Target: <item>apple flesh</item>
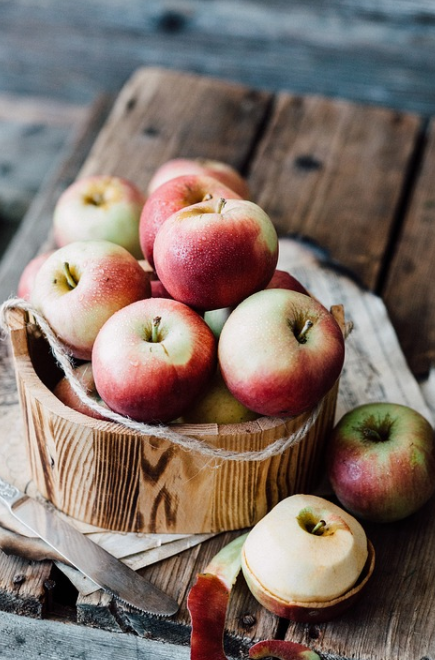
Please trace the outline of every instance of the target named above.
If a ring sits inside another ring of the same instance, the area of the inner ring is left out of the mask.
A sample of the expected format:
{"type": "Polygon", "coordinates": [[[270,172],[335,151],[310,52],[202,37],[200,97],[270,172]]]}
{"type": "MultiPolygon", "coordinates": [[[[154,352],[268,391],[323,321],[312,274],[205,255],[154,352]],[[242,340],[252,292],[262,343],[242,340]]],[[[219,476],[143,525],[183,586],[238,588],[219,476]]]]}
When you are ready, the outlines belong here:
{"type": "Polygon", "coordinates": [[[263,415],[274,416],[295,416],[312,409],[330,390],[340,375],[344,360],[344,340],[341,330],[331,313],[312,298],[298,292],[282,289],[271,289],[258,292],[248,297],[236,307],[224,325],[219,340],[218,355],[222,376],[233,395],[249,409],[263,415]]]}
{"type": "Polygon", "coordinates": [[[202,318],[190,308],[175,300],[151,298],[125,307],[111,317],[104,325],[97,336],[92,355],[93,369],[96,387],[101,397],[113,411],[145,423],[168,422],[180,417],[206,387],[216,369],[216,344],[214,336],[202,318]]]}
{"type": "Polygon", "coordinates": [[[139,232],[141,248],[144,255],[151,265],[154,266],[154,243],[157,232],[165,221],[174,213],[194,204],[210,199],[229,198],[239,198],[239,195],[227,186],[212,177],[198,174],[191,174],[172,179],[153,192],[149,197],[143,208],[141,215],[139,232]]]}
{"type": "MultiPolygon", "coordinates": [[[[63,377],[57,384],[53,391],[54,395],[65,405],[74,410],[81,413],[96,419],[102,420],[107,419],[85,404],[76,393],[67,378],[63,377]]],[[[100,405],[104,407],[106,405],[99,396],[95,386],[92,370],[91,362],[86,362],[75,367],[75,375],[82,385],[87,394],[92,398],[100,405]]]]}
{"type": "Polygon", "coordinates": [[[136,259],[124,248],[108,241],[79,241],[58,249],[43,263],[36,276],[32,296],[32,302],[45,318],[60,340],[75,358],[90,360],[94,341],[101,327],[114,312],[133,302],[151,296],[149,278],[136,259]]]}
{"type": "Polygon", "coordinates": [[[166,162],[157,169],[149,183],[148,192],[150,195],[160,186],[164,183],[177,177],[191,174],[212,177],[216,179],[232,190],[239,196],[244,199],[249,199],[250,195],[249,187],[246,180],[241,176],[237,170],[228,164],[217,160],[196,158],[197,159],[179,158],[175,158],[166,162]]]}
{"type": "Polygon", "coordinates": [[[122,246],[138,259],[142,257],[139,239],[139,225],[141,212],[146,200],[145,195],[130,181],[121,177],[105,175],[96,175],[79,179],[69,186],[59,198],[55,207],[53,218],[53,230],[56,244],[61,247],[76,241],[89,240],[107,240],[122,246]]]}
{"type": "Polygon", "coordinates": [[[425,504],[435,491],[435,445],[432,425],[419,413],[405,405],[377,402],[359,406],[343,416],[334,429],[328,442],[327,455],[327,470],[332,487],[338,499],[344,507],[360,518],[377,522],[390,522],[402,519],[412,514],[425,504]]]}
{"type": "Polygon", "coordinates": [[[253,527],[244,544],[242,551],[242,571],[249,587],[256,599],[269,610],[286,618],[298,616],[294,605],[315,609],[315,605],[328,604],[350,592],[360,578],[369,556],[368,541],[364,530],[356,519],[336,505],[324,499],[313,495],[298,494],[284,499],[253,527]]]}
{"type": "Polygon", "coordinates": [[[276,231],[268,215],[258,206],[250,201],[220,198],[193,205],[175,213],[162,225],[156,236],[154,247],[155,268],[158,276],[170,294],[176,299],[200,310],[209,310],[233,306],[255,291],[264,288],[274,273],[278,256],[278,240],[276,231]]]}

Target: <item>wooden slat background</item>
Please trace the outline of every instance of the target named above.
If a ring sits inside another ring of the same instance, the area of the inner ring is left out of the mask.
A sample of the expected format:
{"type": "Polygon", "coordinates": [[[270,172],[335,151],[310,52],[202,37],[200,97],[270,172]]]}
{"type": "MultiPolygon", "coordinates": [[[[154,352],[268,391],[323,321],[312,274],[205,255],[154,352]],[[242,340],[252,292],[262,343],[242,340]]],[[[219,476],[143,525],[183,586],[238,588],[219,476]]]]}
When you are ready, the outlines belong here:
{"type": "Polygon", "coordinates": [[[299,93],[315,93],[382,105],[432,115],[435,105],[435,6],[431,0],[333,0],[321,3],[316,0],[236,0],[175,0],[168,2],[161,0],[43,0],[3,0],[0,4],[0,90],[53,97],[75,102],[90,102],[98,92],[116,92],[134,69],[144,65],[155,65],[201,73],[274,91],[283,90],[299,93]]]}
{"type": "MultiPolygon", "coordinates": [[[[433,125],[426,127],[420,116],[323,98],[252,92],[249,88],[202,78],[153,69],[139,71],[123,91],[81,170],[82,174],[106,167],[119,174],[129,175],[144,187],[156,166],[173,155],[216,155],[240,167],[247,174],[255,198],[268,210],[282,233],[301,233],[322,244],[370,289],[386,285],[386,298],[393,311],[415,320],[413,326],[404,327],[405,337],[416,336],[409,355],[424,371],[431,356],[431,320],[435,301],[427,266],[435,246],[431,220],[433,193],[431,174],[434,155],[433,125]],[[417,300],[426,300],[424,324],[412,314],[417,300]],[[394,286],[401,290],[410,286],[408,296],[394,296],[394,286]],[[180,100],[176,108],[166,102],[172,93],[180,100]],[[416,265],[408,283],[410,257],[416,265]],[[388,257],[385,268],[382,255],[388,257]]],[[[233,657],[243,657],[252,640],[280,635],[306,644],[322,653],[324,658],[359,658],[363,660],[412,660],[435,656],[435,595],[431,586],[435,581],[435,565],[432,560],[435,537],[433,501],[412,518],[392,525],[366,526],[377,552],[377,570],[365,598],[350,612],[332,623],[304,625],[281,623],[254,602],[242,580],[237,581],[227,619],[227,653],[233,657]]],[[[140,637],[165,641],[169,646],[155,647],[150,641],[150,657],[185,658],[190,631],[185,597],[196,573],[202,570],[210,558],[233,535],[229,534],[216,538],[184,554],[144,570],[145,575],[180,600],[181,610],[174,618],[157,620],[134,612],[100,594],[78,598],[74,612],[78,622],[114,633],[132,631],[140,637]]],[[[35,248],[46,240],[50,225],[50,211],[58,192],[79,168],[104,113],[100,108],[89,120],[71,156],[25,220],[20,231],[35,248]]],[[[13,285],[21,258],[18,238],[6,255],[7,269],[0,271],[0,292],[13,285]]],[[[34,574],[36,600],[26,596],[27,613],[38,617],[50,612],[45,578],[42,584],[34,574]]],[[[23,594],[23,582],[0,584],[5,599],[3,609],[13,609],[15,599],[23,594]]],[[[41,625],[40,629],[50,641],[54,628],[41,625]]],[[[29,617],[23,617],[23,627],[33,630],[29,617]]],[[[68,628],[63,627],[63,640],[67,644],[68,628]]],[[[25,570],[14,564],[11,571],[25,570]]]]}

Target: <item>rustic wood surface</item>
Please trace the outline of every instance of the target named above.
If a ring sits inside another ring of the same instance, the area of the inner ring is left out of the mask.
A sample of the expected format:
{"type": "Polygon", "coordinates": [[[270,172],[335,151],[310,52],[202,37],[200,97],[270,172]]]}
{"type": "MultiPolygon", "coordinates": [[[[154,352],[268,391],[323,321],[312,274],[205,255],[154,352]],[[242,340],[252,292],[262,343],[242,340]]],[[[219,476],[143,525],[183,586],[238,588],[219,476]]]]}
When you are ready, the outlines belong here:
{"type": "Polygon", "coordinates": [[[129,0],[127,6],[124,0],[3,0],[0,4],[0,90],[53,97],[80,103],[90,102],[98,92],[116,92],[135,68],[145,65],[156,65],[228,79],[271,91],[286,90],[298,93],[318,93],[433,115],[435,106],[435,6],[432,0],[333,0],[321,3],[315,0],[240,0],[233,2],[226,0],[146,0],[129,0]]]}
{"type": "MultiPolygon", "coordinates": [[[[110,171],[132,176],[144,187],[155,167],[172,155],[212,155],[235,164],[248,175],[255,199],[265,206],[282,232],[301,233],[327,247],[333,258],[352,271],[368,288],[385,291],[391,314],[397,309],[398,329],[404,348],[409,340],[412,361],[421,375],[428,369],[433,351],[433,338],[413,312],[416,294],[394,296],[394,288],[402,293],[409,272],[408,231],[418,246],[411,254],[416,264],[411,274],[426,303],[426,314],[434,313],[434,294],[426,269],[434,251],[434,237],[430,220],[433,207],[430,173],[433,161],[433,126],[426,127],[417,116],[319,98],[294,97],[285,93],[276,96],[225,83],[165,71],[142,70],[128,83],[80,173],[87,173],[99,166],[98,156],[111,147],[110,171]],[[123,140],[112,132],[122,116],[130,128],[123,140]],[[178,107],[166,103],[168,90],[181,101],[178,107]],[[125,159],[122,149],[135,150],[133,157],[125,159]],[[414,321],[409,327],[399,321],[406,318],[414,321]],[[217,113],[220,122],[206,123],[217,113]],[[275,194],[269,180],[276,180],[275,194]]],[[[433,548],[435,541],[434,500],[417,514],[399,524],[365,526],[378,554],[375,575],[363,599],[347,614],[328,624],[290,624],[278,620],[255,603],[241,579],[236,584],[228,613],[226,641],[229,656],[244,657],[252,639],[280,636],[307,644],[326,659],[409,660],[435,657],[435,609],[433,548]]],[[[172,619],[158,619],[137,613],[98,594],[76,600],[73,614],[79,622],[107,630],[89,631],[89,657],[96,657],[94,643],[106,652],[109,636],[116,650],[119,638],[125,639],[125,657],[188,658],[189,620],[184,599],[196,573],[202,570],[213,555],[234,534],[225,534],[141,572],[180,601],[180,612],[172,619]]],[[[72,657],[67,646],[76,639],[78,652],[85,642],[79,627],[41,620],[37,629],[28,615],[22,621],[24,655],[15,636],[20,628],[15,617],[6,613],[0,620],[7,634],[0,637],[19,658],[53,657],[40,647],[30,648],[27,635],[38,629],[48,645],[61,638],[63,645],[57,646],[59,659],[72,657]]],[[[54,185],[41,205],[45,224],[38,228],[38,212],[27,235],[38,247],[48,238],[47,210],[53,203],[54,185]]],[[[44,606],[32,616],[54,617],[59,598],[55,587],[47,597],[47,580],[39,593],[44,606]]],[[[9,406],[19,412],[10,377],[10,364],[4,356],[2,366],[3,388],[9,392],[9,406]]],[[[15,279],[4,276],[1,291],[8,295],[15,279]]]]}

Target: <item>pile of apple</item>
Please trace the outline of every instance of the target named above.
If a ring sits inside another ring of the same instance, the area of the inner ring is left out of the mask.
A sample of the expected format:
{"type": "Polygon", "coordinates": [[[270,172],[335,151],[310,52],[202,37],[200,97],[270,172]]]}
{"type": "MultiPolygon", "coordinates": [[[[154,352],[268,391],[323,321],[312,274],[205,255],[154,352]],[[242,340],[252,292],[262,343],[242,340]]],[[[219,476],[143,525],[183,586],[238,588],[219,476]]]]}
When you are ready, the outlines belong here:
{"type": "Polygon", "coordinates": [[[167,423],[181,418],[185,421],[223,422],[218,410],[224,397],[228,403],[222,407],[227,421],[243,421],[260,415],[294,416],[313,408],[333,386],[341,371],[344,358],[343,334],[330,312],[310,296],[292,275],[277,270],[278,238],[270,218],[262,208],[248,199],[248,184],[232,167],[219,163],[177,160],[162,165],[151,181],[147,199],[130,181],[107,175],[82,178],[70,186],[58,200],[54,215],[54,234],[58,249],[50,253],[39,267],[33,282],[31,301],[73,357],[88,364],[80,370],[93,376],[96,393],[110,410],[143,423],[167,423]]]}
{"type": "MultiPolygon", "coordinates": [[[[65,347],[77,361],[78,374],[88,392],[113,411],[144,423],[181,421],[197,423],[232,423],[246,421],[261,416],[294,416],[313,408],[338,379],[344,361],[344,337],[332,315],[289,273],[277,270],[278,238],[267,212],[249,200],[248,183],[229,165],[215,161],[176,159],[163,164],[152,177],[146,197],[132,182],[113,176],[96,176],[79,179],[60,196],[54,214],[54,237],[59,248],[34,259],[23,272],[18,292],[41,312],[65,347]]],[[[359,517],[382,521],[401,519],[421,507],[435,490],[435,449],[432,426],[416,412],[404,406],[376,403],[353,410],[336,427],[327,448],[327,468],[330,481],[340,502],[359,517]]],[[[89,415],[98,416],[77,397],[64,379],[54,392],[68,405],[89,415]]]]}

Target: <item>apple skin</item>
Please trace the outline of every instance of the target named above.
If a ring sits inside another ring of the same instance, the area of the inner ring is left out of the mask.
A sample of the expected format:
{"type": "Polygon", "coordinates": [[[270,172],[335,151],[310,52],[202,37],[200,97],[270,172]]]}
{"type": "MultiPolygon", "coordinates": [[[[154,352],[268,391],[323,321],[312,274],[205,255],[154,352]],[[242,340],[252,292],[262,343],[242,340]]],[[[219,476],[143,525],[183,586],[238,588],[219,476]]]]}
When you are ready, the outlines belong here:
{"type": "Polygon", "coordinates": [[[25,300],[30,300],[31,298],[35,279],[38,272],[42,265],[55,250],[51,250],[40,254],[30,260],[22,272],[18,284],[17,291],[17,295],[25,300]]]}
{"type": "Polygon", "coordinates": [[[242,548],[242,571],[252,594],[269,610],[287,618],[294,617],[296,607],[313,608],[331,603],[353,589],[362,574],[369,556],[368,540],[362,526],[355,518],[335,504],[320,497],[304,494],[296,494],[281,501],[252,528],[242,548]],[[312,532],[317,524],[323,525],[317,533],[312,532]]]}
{"type": "Polygon", "coordinates": [[[122,246],[138,259],[142,257],[139,239],[139,225],[141,212],[146,200],[145,196],[131,181],[117,176],[103,175],[95,175],[79,179],[69,186],[60,196],[55,207],[53,218],[53,229],[56,245],[62,247],[73,242],[85,240],[107,240],[122,246]]]}
{"type": "Polygon", "coordinates": [[[209,310],[233,306],[255,291],[264,288],[273,275],[278,257],[278,237],[269,216],[257,205],[250,201],[222,198],[193,205],[175,213],[162,225],[156,236],[154,247],[155,268],[158,276],[170,294],[176,299],[197,309],[209,310]]]}
{"type": "Polygon", "coordinates": [[[95,383],[101,397],[111,409],[118,413],[146,423],[168,422],[180,417],[205,388],[216,368],[216,341],[211,331],[201,317],[190,308],[175,300],[150,298],[125,307],[111,317],[100,330],[94,345],[92,360],[95,383]],[[153,339],[153,321],[159,319],[153,339]]]}
{"type": "Polygon", "coordinates": [[[180,421],[183,423],[208,424],[235,424],[247,422],[257,419],[259,415],[249,410],[242,404],[231,394],[226,386],[218,369],[203,395],[197,398],[193,404],[184,413],[180,421]]]}
{"type": "Polygon", "coordinates": [[[181,158],[176,158],[165,162],[155,172],[148,186],[148,194],[152,194],[156,189],[164,183],[177,177],[192,174],[210,176],[216,179],[232,190],[239,196],[244,199],[250,199],[250,193],[247,181],[230,165],[217,160],[196,158],[197,159],[181,158]]]}
{"type": "Polygon", "coordinates": [[[428,501],[435,491],[435,446],[433,429],[429,423],[420,413],[404,405],[380,402],[360,405],[343,416],[333,430],[327,444],[327,471],[332,488],[341,504],[359,518],[376,522],[391,522],[403,519],[416,511],[428,501]]]}
{"type": "Polygon", "coordinates": [[[282,289],[268,289],[253,294],[237,306],[223,326],[218,345],[218,357],[223,377],[231,393],[248,408],[263,415],[276,416],[296,416],[313,408],[332,387],[340,375],[344,360],[344,339],[339,326],[330,312],[314,299],[298,292],[282,289]],[[313,324],[299,341],[297,337],[300,333],[307,320],[313,324]]]}
{"type": "Polygon", "coordinates": [[[277,269],[276,269],[273,275],[271,280],[265,288],[268,289],[272,289],[276,288],[292,290],[306,295],[310,295],[306,288],[293,276],[289,272],[277,269]]]}
{"type": "Polygon", "coordinates": [[[209,197],[213,199],[226,198],[241,198],[233,190],[216,179],[202,174],[190,174],[171,179],[162,185],[151,194],[144,206],[141,215],[139,232],[141,249],[145,257],[152,266],[154,266],[154,243],[157,232],[165,221],[174,213],[189,206],[200,202],[209,197]]]}
{"type": "MultiPolygon", "coordinates": [[[[106,418],[98,413],[81,401],[81,400],[74,390],[66,377],[63,377],[54,388],[53,392],[57,398],[69,408],[98,420],[105,420],[106,418]]],[[[99,396],[96,390],[92,370],[92,366],[91,362],[86,362],[75,367],[75,375],[81,382],[88,395],[103,407],[106,405],[99,396]]]]}
{"type": "Polygon", "coordinates": [[[90,360],[94,341],[100,328],[115,311],[135,301],[151,296],[149,278],[136,259],[124,248],[108,241],[78,241],[58,249],[43,263],[36,276],[31,300],[36,309],[40,311],[60,340],[70,351],[74,357],[85,360],[90,360]],[[68,284],[64,264],[68,264],[76,286],[68,284]]]}

